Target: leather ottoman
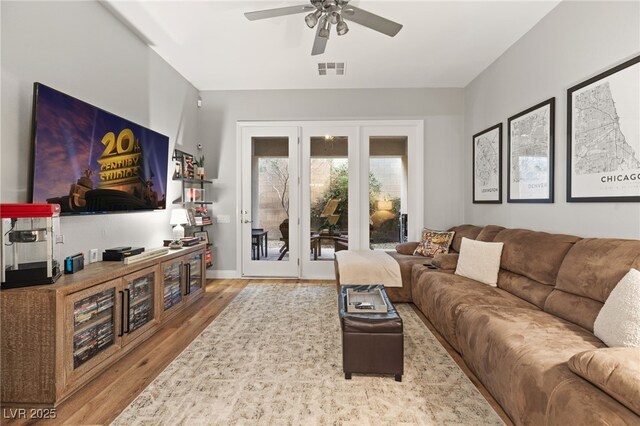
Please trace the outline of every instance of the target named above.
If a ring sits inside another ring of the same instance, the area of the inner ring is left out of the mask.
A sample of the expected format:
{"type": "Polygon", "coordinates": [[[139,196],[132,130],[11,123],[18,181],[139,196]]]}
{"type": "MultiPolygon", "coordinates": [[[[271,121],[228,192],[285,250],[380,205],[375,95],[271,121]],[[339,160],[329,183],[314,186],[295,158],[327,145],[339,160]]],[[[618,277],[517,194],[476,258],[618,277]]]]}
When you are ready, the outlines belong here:
{"type": "Polygon", "coordinates": [[[342,333],[343,367],[346,379],[351,379],[352,373],[375,374],[389,374],[394,375],[396,381],[401,381],[403,373],[404,344],[403,323],[401,318],[393,306],[381,285],[341,285],[339,293],[339,313],[342,333]],[[346,292],[348,288],[360,290],[369,290],[382,287],[382,295],[388,307],[387,313],[353,313],[347,312],[346,292]]]}

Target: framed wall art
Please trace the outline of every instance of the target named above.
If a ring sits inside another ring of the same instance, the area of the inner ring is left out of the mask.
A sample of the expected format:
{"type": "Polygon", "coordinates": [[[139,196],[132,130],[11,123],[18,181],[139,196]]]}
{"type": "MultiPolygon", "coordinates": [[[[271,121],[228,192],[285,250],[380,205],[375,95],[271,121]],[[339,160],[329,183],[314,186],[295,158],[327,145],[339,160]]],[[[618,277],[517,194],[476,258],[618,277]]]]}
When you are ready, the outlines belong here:
{"type": "Polygon", "coordinates": [[[567,96],[567,202],[640,202],[640,56],[638,56],[568,89],[567,96]]]}
{"type": "Polygon", "coordinates": [[[502,203],[502,123],[498,124],[478,133],[473,136],[473,203],[493,203],[498,204],[502,203]]]}
{"type": "Polygon", "coordinates": [[[508,119],[508,175],[507,202],[512,203],[553,203],[554,199],[554,152],[555,98],[550,98],[508,119]]]}

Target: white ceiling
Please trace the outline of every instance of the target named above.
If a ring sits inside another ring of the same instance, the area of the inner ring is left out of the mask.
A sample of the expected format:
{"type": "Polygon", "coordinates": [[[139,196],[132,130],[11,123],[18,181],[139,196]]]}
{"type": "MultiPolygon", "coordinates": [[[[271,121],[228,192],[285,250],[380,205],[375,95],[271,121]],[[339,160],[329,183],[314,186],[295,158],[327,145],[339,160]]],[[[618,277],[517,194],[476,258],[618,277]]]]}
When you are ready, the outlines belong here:
{"type": "Polygon", "coordinates": [[[315,32],[304,23],[304,13],[258,21],[248,21],[243,12],[307,3],[304,1],[183,1],[105,0],[107,8],[146,41],[163,58],[200,90],[363,88],[460,87],[464,87],[557,5],[560,1],[406,1],[352,0],[351,4],[400,23],[404,26],[397,36],[392,38],[349,21],[350,32],[340,38],[332,31],[325,54],[310,56],[315,32]],[[318,76],[317,62],[346,62],[346,76],[318,76]]]}

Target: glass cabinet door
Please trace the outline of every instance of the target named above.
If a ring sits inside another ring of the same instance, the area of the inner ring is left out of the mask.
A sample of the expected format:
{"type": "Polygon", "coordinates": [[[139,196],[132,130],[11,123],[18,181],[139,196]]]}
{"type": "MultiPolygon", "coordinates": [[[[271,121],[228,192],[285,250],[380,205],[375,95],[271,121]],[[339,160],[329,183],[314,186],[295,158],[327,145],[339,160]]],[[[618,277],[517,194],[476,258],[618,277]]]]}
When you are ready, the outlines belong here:
{"type": "Polygon", "coordinates": [[[162,283],[163,299],[163,311],[166,312],[175,306],[179,306],[183,299],[182,291],[183,271],[183,264],[182,260],[177,260],[163,263],[162,267],[163,279],[162,283]]]}
{"type": "Polygon", "coordinates": [[[121,279],[117,279],[65,296],[64,304],[65,308],[64,323],[64,352],[65,386],[72,385],[87,372],[119,350],[121,346],[121,311],[124,298],[121,279]]]}
{"type": "Polygon", "coordinates": [[[203,289],[202,282],[204,266],[203,259],[203,255],[201,252],[199,253],[187,255],[186,260],[187,271],[186,290],[185,294],[189,295],[203,289]]]}
{"type": "Polygon", "coordinates": [[[129,281],[126,291],[128,298],[128,313],[127,332],[132,332],[140,328],[153,319],[154,315],[153,297],[155,273],[153,271],[147,274],[129,281]]]}
{"type": "Polygon", "coordinates": [[[113,345],[115,341],[115,288],[111,288],[95,294],[90,295],[73,303],[73,322],[74,326],[73,337],[73,365],[74,369],[79,367],[90,360],[103,350],[113,345]]]}

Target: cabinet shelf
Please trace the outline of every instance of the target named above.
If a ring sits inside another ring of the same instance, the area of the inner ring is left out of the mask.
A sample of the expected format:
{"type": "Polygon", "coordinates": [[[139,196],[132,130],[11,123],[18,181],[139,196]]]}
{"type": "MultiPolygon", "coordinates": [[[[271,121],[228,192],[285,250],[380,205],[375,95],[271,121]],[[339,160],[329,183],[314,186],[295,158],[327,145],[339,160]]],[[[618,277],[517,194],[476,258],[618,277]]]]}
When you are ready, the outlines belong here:
{"type": "Polygon", "coordinates": [[[74,335],[81,333],[86,330],[106,321],[107,320],[113,320],[112,310],[105,310],[100,313],[90,320],[82,323],[75,327],[74,328],[74,335]]]}
{"type": "Polygon", "coordinates": [[[182,201],[182,198],[179,198],[179,199],[173,202],[173,204],[179,204],[184,205],[193,204],[206,205],[210,205],[214,203],[210,201],[182,201]]]}

